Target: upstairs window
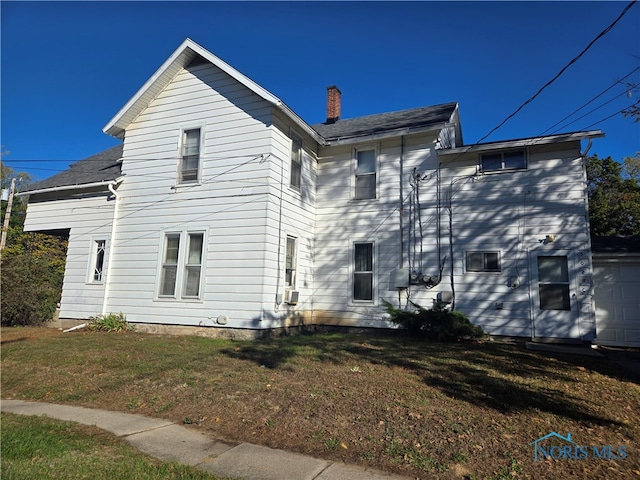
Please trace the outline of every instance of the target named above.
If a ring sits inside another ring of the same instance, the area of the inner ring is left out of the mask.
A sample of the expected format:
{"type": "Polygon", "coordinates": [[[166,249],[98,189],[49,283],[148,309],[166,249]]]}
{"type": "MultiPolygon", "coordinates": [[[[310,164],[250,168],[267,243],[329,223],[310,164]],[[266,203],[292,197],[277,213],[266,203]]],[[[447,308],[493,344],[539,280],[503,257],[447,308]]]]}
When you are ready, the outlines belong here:
{"type": "Polygon", "coordinates": [[[466,272],[501,272],[500,257],[499,252],[467,252],[466,259],[466,272]]]}
{"type": "Polygon", "coordinates": [[[201,132],[199,128],[198,129],[183,130],[183,133],[179,173],[179,183],[193,183],[198,181],[198,176],[200,164],[200,137],[201,132]]]}
{"type": "Polygon", "coordinates": [[[287,236],[286,243],[285,271],[285,287],[295,289],[296,273],[296,249],[297,240],[295,237],[287,236]]]}
{"type": "Polygon", "coordinates": [[[355,180],[355,199],[376,199],[376,149],[368,149],[366,150],[356,150],[356,157],[355,180]]]}
{"type": "Polygon", "coordinates": [[[301,185],[302,161],[302,154],[303,150],[302,145],[302,139],[293,133],[291,136],[292,144],[290,174],[290,187],[300,191],[301,185]]]}
{"type": "Polygon", "coordinates": [[[527,167],[526,150],[522,149],[502,152],[495,152],[483,154],[481,156],[481,167],[483,172],[487,172],[524,169],[527,167]]]}

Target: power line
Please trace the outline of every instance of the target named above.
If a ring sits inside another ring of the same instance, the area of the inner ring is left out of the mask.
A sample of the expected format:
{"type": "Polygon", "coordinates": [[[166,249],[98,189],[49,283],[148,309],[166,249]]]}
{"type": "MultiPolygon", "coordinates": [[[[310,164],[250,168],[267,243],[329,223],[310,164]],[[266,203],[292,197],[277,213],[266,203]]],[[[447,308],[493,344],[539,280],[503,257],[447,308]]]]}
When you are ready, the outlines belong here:
{"type": "Polygon", "coordinates": [[[542,93],[547,88],[557,80],[569,67],[580,59],[596,42],[610,31],[622,18],[637,1],[638,0],[632,0],[625,8],[619,16],[606,28],[599,34],[575,57],[566,65],[550,80],[544,85],[531,97],[527,100],[508,116],[498,125],[490,131],[475,144],[479,144],[493,133],[504,125],[508,121],[521,111],[524,107],[530,103],[542,93]]]}
{"type": "MultiPolygon", "coordinates": [[[[604,90],[597,95],[593,97],[578,108],[566,116],[544,131],[537,136],[542,136],[563,122],[571,117],[591,103],[593,102],[610,90],[637,71],[640,70],[640,66],[638,66],[619,80],[616,81],[604,90]]],[[[561,127],[564,128],[575,121],[561,127]]],[[[557,132],[558,130],[553,131],[557,132]]]]}

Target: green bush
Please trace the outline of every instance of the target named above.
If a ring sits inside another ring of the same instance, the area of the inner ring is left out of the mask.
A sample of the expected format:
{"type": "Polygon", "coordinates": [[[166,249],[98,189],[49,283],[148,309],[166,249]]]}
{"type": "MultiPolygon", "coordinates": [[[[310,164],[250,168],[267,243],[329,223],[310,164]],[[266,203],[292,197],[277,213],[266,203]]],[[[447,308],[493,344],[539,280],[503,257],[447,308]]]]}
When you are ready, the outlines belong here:
{"type": "Polygon", "coordinates": [[[407,330],[413,335],[423,337],[429,340],[441,342],[447,342],[482,338],[486,336],[481,328],[472,324],[463,312],[447,310],[445,305],[436,303],[432,309],[427,309],[417,304],[410,302],[415,309],[414,311],[399,309],[388,302],[384,301],[385,306],[392,322],[407,330]]]}
{"type": "Polygon", "coordinates": [[[10,326],[25,325],[36,325],[52,319],[60,299],[63,274],[50,259],[27,254],[11,256],[2,254],[1,277],[1,293],[2,325],[10,326]]]}
{"type": "Polygon", "coordinates": [[[94,331],[119,332],[135,329],[127,323],[125,314],[121,313],[112,313],[90,317],[87,328],[94,331]]]}

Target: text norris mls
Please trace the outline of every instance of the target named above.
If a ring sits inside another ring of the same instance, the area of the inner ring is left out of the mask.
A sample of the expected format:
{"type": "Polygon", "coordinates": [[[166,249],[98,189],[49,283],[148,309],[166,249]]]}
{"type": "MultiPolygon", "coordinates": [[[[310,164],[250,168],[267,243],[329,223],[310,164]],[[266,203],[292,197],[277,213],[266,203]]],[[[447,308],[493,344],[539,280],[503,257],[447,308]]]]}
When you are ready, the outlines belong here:
{"type": "Polygon", "coordinates": [[[615,447],[611,445],[591,446],[579,445],[572,441],[570,432],[566,437],[554,432],[552,432],[530,443],[534,445],[534,461],[549,459],[557,459],[578,460],[585,459],[622,460],[626,459],[628,455],[626,446],[622,445],[615,447]],[[555,438],[567,443],[564,445],[555,445],[551,446],[541,445],[541,442],[551,438],[555,438]]]}

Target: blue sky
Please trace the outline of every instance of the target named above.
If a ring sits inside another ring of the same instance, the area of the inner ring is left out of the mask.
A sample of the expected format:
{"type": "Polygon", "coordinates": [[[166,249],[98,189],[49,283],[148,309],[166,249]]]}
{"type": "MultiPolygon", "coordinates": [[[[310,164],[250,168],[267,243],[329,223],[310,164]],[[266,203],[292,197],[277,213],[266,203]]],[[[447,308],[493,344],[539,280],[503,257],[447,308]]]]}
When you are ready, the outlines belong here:
{"type": "MultiPolygon", "coordinates": [[[[1,139],[4,162],[17,171],[25,171],[40,180],[67,168],[69,164],[117,144],[118,140],[105,135],[101,129],[188,36],[274,94],[310,124],[325,121],[326,86],[336,85],[342,90],[342,119],[454,101],[459,102],[465,143],[476,143],[551,79],[619,15],[629,2],[316,2],[1,2],[1,139]]],[[[548,133],[600,128],[608,136],[595,141],[590,152],[620,160],[640,151],[640,124],[617,113],[640,98],[640,89],[627,96],[628,84],[640,84],[640,3],[635,4],[619,23],[536,99],[485,141],[530,137],[548,133]],[[553,125],[610,87],[608,91],[565,122],[553,125]]]]}

